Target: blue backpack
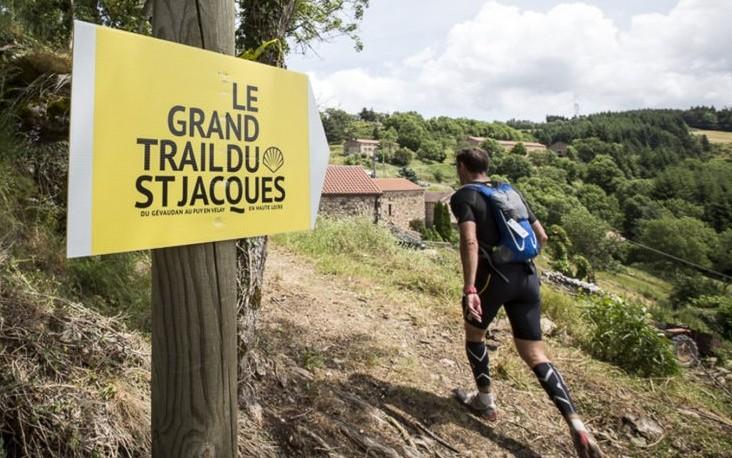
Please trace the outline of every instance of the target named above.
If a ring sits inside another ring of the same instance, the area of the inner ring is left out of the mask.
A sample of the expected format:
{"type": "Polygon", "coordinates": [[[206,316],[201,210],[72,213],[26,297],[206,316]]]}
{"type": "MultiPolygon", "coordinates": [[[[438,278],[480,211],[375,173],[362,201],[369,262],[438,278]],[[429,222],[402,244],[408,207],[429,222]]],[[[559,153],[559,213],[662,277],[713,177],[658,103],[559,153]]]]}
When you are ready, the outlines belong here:
{"type": "Polygon", "coordinates": [[[518,192],[509,183],[500,183],[494,186],[482,184],[469,184],[465,186],[478,192],[485,197],[495,217],[500,236],[500,241],[490,254],[491,261],[498,264],[529,262],[539,254],[540,247],[533,229],[529,221],[529,213],[527,208],[518,192]]]}

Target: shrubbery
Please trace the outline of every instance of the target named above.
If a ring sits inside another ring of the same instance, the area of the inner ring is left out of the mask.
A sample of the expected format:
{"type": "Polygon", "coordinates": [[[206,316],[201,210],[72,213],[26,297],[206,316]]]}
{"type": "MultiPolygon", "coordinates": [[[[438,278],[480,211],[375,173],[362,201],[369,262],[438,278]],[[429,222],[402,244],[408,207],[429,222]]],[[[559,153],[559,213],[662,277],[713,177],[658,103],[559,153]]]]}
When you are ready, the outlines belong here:
{"type": "Polygon", "coordinates": [[[671,344],[650,322],[645,309],[639,305],[608,297],[591,300],[586,311],[586,317],[590,324],[589,331],[583,343],[587,350],[595,357],[617,365],[630,373],[645,377],[665,377],[677,374],[680,369],[671,344]]]}

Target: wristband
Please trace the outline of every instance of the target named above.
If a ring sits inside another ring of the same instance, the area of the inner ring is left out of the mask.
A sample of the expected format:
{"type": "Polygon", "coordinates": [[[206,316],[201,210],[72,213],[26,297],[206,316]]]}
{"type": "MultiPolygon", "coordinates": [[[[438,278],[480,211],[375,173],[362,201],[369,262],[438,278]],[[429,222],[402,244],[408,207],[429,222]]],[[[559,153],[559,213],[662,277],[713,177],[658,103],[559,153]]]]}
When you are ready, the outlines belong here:
{"type": "Polygon", "coordinates": [[[476,286],[472,286],[464,288],[464,295],[478,294],[477,293],[477,289],[474,287],[476,286]]]}

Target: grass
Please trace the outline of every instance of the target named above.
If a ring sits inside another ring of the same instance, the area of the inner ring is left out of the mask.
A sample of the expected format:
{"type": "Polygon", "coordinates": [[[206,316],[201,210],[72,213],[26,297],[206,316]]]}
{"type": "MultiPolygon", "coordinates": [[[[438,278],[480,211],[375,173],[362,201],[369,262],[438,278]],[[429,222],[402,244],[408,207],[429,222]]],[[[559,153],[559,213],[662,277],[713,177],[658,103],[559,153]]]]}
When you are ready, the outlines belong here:
{"type": "Polygon", "coordinates": [[[711,143],[728,144],[732,144],[732,132],[709,130],[693,129],[692,133],[696,135],[706,135],[708,139],[711,143]]]}
{"type": "Polygon", "coordinates": [[[672,288],[671,284],[664,280],[649,273],[634,267],[623,267],[619,272],[599,272],[596,274],[598,286],[607,291],[624,297],[650,305],[651,304],[664,302],[670,293],[672,288]]]}
{"type": "Polygon", "coordinates": [[[352,277],[361,277],[376,281],[396,294],[415,293],[427,295],[432,303],[453,303],[459,294],[461,283],[461,273],[457,255],[451,248],[441,248],[433,250],[419,251],[404,248],[398,245],[389,231],[385,228],[360,219],[335,219],[320,218],[315,231],[278,235],[272,238],[274,243],[314,259],[316,267],[323,273],[352,277]]]}

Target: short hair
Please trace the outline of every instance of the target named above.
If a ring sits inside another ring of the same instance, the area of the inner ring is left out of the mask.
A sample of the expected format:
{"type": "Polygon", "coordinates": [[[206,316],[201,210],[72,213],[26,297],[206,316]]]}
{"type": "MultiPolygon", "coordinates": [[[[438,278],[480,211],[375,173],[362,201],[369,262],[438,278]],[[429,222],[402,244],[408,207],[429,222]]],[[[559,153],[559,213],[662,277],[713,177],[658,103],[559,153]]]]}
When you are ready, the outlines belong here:
{"type": "Polygon", "coordinates": [[[486,150],[476,147],[468,147],[459,151],[456,156],[456,163],[462,163],[471,173],[482,173],[487,172],[490,161],[490,157],[486,150]]]}

